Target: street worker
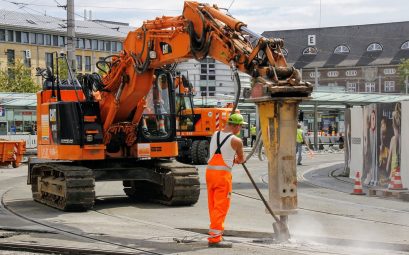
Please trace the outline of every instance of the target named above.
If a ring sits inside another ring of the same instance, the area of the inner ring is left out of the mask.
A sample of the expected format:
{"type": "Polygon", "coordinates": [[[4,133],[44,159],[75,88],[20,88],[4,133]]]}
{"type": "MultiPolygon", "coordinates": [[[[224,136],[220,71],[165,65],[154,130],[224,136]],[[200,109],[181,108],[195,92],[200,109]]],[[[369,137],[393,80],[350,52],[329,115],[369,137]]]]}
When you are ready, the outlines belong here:
{"type": "Polygon", "coordinates": [[[297,124],[296,147],[296,153],[298,154],[297,165],[302,165],[301,160],[302,162],[302,146],[304,142],[305,144],[305,138],[303,129],[301,128],[301,124],[297,124]]]}
{"type": "Polygon", "coordinates": [[[208,203],[210,222],[208,245],[209,247],[228,248],[232,247],[232,242],[223,241],[224,221],[229,209],[232,189],[232,176],[231,171],[234,164],[240,164],[245,162],[243,148],[243,144],[241,139],[234,135],[240,132],[242,125],[248,124],[243,119],[241,114],[235,113],[230,116],[224,129],[220,131],[216,131],[211,138],[210,149],[210,159],[206,171],[206,179],[208,195],[208,203]]]}
{"type": "Polygon", "coordinates": [[[301,124],[297,124],[296,141],[296,154],[298,153],[297,165],[302,165],[301,160],[302,162],[302,145],[305,144],[309,152],[308,152],[309,157],[313,157],[314,154],[312,150],[310,149],[309,144],[306,138],[305,137],[304,132],[302,128],[301,124]]]}
{"type": "Polygon", "coordinates": [[[250,129],[251,139],[251,147],[253,147],[253,144],[256,139],[257,133],[256,126],[254,125],[252,125],[250,129]]]}

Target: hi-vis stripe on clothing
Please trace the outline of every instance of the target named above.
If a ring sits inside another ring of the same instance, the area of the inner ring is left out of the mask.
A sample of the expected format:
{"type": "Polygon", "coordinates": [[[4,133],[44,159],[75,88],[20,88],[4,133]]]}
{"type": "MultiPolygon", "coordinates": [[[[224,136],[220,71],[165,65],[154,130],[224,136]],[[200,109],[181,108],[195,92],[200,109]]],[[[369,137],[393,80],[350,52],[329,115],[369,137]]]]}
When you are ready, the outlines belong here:
{"type": "Polygon", "coordinates": [[[221,151],[222,146],[231,139],[229,139],[232,134],[227,135],[221,143],[220,141],[220,130],[213,135],[217,138],[212,140],[212,142],[216,141],[216,149],[212,157],[209,161],[206,171],[206,179],[208,195],[208,205],[210,220],[209,235],[210,235],[208,239],[209,243],[216,243],[221,241],[224,228],[224,221],[230,206],[230,195],[232,191],[232,182],[231,167],[228,166],[224,160],[221,151]]]}

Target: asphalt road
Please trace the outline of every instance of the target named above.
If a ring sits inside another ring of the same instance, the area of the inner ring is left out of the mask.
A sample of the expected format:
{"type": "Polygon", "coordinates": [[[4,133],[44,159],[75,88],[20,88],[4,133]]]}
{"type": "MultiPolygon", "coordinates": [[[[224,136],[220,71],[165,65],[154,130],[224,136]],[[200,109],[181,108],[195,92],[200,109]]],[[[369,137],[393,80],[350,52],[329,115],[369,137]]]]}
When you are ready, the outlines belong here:
{"type": "MultiPolygon", "coordinates": [[[[122,190],[122,184],[118,182],[96,183],[97,200],[94,209],[84,213],[64,213],[32,201],[30,187],[26,185],[26,165],[16,169],[8,168],[0,169],[0,193],[3,203],[0,209],[0,237],[0,250],[2,243],[9,242],[54,246],[74,247],[88,249],[101,249],[134,254],[319,254],[409,254],[409,210],[408,203],[399,200],[350,195],[352,183],[339,181],[330,176],[330,172],[342,168],[343,154],[325,154],[305,159],[302,166],[297,169],[299,182],[298,197],[299,208],[297,214],[289,216],[289,225],[292,238],[288,244],[276,244],[268,242],[273,232],[271,216],[267,213],[242,168],[238,166],[234,168],[232,205],[226,223],[226,239],[234,242],[233,249],[216,250],[207,248],[205,235],[208,225],[207,199],[204,181],[205,166],[198,166],[202,184],[200,199],[196,205],[187,207],[170,207],[147,203],[136,203],[127,199],[122,190]],[[185,243],[176,243],[173,238],[193,242],[185,243]]],[[[247,163],[260,189],[266,194],[267,188],[266,180],[267,170],[266,162],[261,162],[254,158],[247,163]]]]}

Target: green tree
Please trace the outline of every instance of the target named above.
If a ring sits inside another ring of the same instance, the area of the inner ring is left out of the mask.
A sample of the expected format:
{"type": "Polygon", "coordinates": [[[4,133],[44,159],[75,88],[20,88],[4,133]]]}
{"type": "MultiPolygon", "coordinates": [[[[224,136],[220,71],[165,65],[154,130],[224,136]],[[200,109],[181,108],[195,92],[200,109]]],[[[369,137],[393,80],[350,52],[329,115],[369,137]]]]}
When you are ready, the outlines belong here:
{"type": "Polygon", "coordinates": [[[409,72],[409,59],[403,59],[399,65],[398,69],[400,80],[400,84],[403,84],[403,86],[401,86],[401,90],[402,92],[406,92],[406,87],[404,86],[407,86],[406,81],[408,80],[409,72]]]}
{"type": "Polygon", "coordinates": [[[31,74],[31,69],[25,66],[21,61],[22,60],[17,59],[15,63],[10,65],[6,68],[0,70],[0,92],[21,92],[30,93],[37,92],[41,88],[33,80],[31,74]]]}

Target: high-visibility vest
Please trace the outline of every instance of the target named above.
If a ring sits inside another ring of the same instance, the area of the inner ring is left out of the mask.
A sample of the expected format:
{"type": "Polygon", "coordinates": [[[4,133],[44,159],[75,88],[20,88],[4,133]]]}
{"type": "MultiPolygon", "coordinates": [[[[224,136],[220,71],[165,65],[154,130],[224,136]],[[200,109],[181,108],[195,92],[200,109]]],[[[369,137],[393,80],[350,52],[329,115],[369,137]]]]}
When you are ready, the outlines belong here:
{"type": "Polygon", "coordinates": [[[253,125],[250,129],[250,134],[253,136],[257,135],[256,134],[256,127],[254,126],[253,125]]]}
{"type": "Polygon", "coordinates": [[[303,130],[301,129],[297,129],[297,133],[296,140],[297,143],[303,143],[303,130]]]}

